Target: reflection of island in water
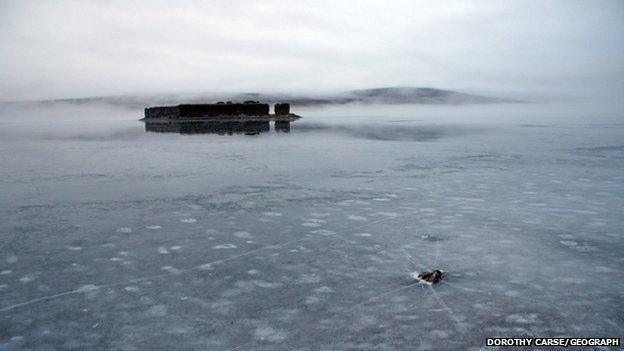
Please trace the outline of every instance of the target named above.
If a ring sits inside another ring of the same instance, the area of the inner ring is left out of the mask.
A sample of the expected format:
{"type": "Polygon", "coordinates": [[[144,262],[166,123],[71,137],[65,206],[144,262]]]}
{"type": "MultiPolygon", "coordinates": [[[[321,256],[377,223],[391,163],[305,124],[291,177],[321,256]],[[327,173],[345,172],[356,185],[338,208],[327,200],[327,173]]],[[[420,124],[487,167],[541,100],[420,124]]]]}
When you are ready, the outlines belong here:
{"type": "MultiPolygon", "coordinates": [[[[186,122],[168,121],[170,122],[158,123],[145,122],[145,128],[146,132],[168,133],[191,134],[210,134],[229,135],[236,134],[255,135],[264,132],[270,132],[270,123],[267,121],[250,121],[240,122],[236,121],[218,122],[209,121],[195,122],[186,122]]],[[[285,123],[275,122],[275,132],[290,132],[290,123],[285,123]]]]}
{"type": "Polygon", "coordinates": [[[146,132],[164,132],[186,134],[199,134],[204,133],[227,134],[241,133],[251,135],[270,131],[270,121],[274,122],[276,131],[288,132],[290,128],[290,123],[300,119],[298,115],[290,113],[290,105],[285,103],[275,105],[275,113],[271,115],[269,105],[255,101],[246,101],[242,103],[221,102],[214,104],[183,104],[175,106],[146,107],[144,120],[146,132]]]}

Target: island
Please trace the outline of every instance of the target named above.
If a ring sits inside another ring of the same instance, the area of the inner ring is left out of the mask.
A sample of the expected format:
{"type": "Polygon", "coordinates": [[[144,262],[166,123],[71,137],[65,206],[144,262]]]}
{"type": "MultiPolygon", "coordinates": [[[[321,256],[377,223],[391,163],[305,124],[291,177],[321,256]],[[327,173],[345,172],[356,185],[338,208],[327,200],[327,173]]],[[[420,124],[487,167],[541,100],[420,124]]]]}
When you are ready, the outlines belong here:
{"type": "Polygon", "coordinates": [[[162,106],[145,108],[145,117],[141,120],[146,123],[146,130],[158,132],[200,133],[211,132],[222,133],[243,132],[257,133],[270,130],[270,121],[274,122],[275,131],[290,131],[290,123],[302,117],[290,112],[290,105],[286,103],[276,103],[274,107],[274,113],[270,115],[270,108],[269,104],[256,101],[247,101],[239,103],[233,103],[228,101],[211,104],[182,104],[175,106],[162,106]]]}

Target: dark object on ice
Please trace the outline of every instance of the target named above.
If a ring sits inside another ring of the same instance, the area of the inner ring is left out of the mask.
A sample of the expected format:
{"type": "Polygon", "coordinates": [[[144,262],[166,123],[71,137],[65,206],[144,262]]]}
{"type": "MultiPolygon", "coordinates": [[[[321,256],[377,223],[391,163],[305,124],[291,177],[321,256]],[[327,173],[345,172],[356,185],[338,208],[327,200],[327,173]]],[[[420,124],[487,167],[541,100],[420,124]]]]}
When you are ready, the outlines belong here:
{"type": "Polygon", "coordinates": [[[442,278],[443,274],[444,273],[437,269],[430,272],[425,272],[418,274],[418,278],[421,280],[427,281],[428,282],[434,284],[438,283],[442,278]]]}
{"type": "Polygon", "coordinates": [[[146,131],[161,132],[179,132],[184,134],[203,133],[223,133],[227,134],[238,133],[248,133],[255,134],[269,130],[269,122],[275,122],[275,131],[288,132],[290,129],[290,123],[300,119],[298,115],[290,113],[290,105],[286,103],[275,104],[275,114],[269,114],[269,104],[249,100],[242,103],[220,102],[213,104],[183,104],[175,106],[149,107],[145,109],[145,118],[141,119],[146,123],[146,131]]]}

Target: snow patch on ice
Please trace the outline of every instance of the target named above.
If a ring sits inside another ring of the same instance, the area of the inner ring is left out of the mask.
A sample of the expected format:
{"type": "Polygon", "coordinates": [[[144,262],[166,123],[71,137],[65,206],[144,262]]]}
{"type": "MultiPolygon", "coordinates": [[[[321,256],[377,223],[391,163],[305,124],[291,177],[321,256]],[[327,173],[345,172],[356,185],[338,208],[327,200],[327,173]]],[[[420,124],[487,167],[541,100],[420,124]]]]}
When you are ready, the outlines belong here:
{"type": "Polygon", "coordinates": [[[398,217],[399,215],[398,213],[394,212],[376,212],[375,215],[390,217],[398,217]]]}
{"type": "Polygon", "coordinates": [[[512,314],[506,317],[505,316],[505,320],[512,323],[527,324],[536,324],[539,320],[537,314],[531,313],[525,313],[523,314],[512,314]]]}
{"type": "Polygon", "coordinates": [[[318,229],[320,230],[315,230],[311,231],[311,233],[320,235],[324,236],[328,236],[335,235],[335,232],[330,230],[322,229],[318,229]]]}
{"type": "Polygon", "coordinates": [[[313,292],[318,293],[333,293],[334,291],[333,289],[327,286],[322,286],[313,290],[315,291],[313,292]]]}
{"type": "Polygon", "coordinates": [[[256,206],[256,202],[254,201],[246,201],[241,203],[240,202],[240,206],[244,208],[250,209],[255,207],[256,206]]]}
{"type": "Polygon", "coordinates": [[[317,283],[322,281],[321,277],[316,274],[310,273],[304,273],[306,274],[301,274],[297,280],[297,282],[306,284],[313,283],[317,283]]]}
{"type": "Polygon", "coordinates": [[[165,305],[155,305],[151,307],[145,312],[147,316],[155,317],[162,317],[167,315],[167,309],[165,305]]]}
{"type": "Polygon", "coordinates": [[[327,217],[331,215],[330,213],[322,213],[315,212],[308,214],[313,217],[322,218],[327,217]]]}
{"type": "Polygon", "coordinates": [[[28,276],[25,276],[19,279],[20,282],[24,283],[28,283],[32,282],[35,278],[31,275],[26,275],[28,276]]]}
{"type": "Polygon", "coordinates": [[[267,341],[276,343],[283,342],[287,337],[287,332],[280,330],[276,330],[268,326],[262,326],[257,328],[254,332],[254,336],[259,340],[263,341],[267,341]]]}
{"type": "Polygon", "coordinates": [[[237,246],[233,244],[221,244],[223,245],[218,245],[213,247],[213,249],[233,249],[237,248],[237,246]]]}
{"type": "Polygon", "coordinates": [[[80,293],[86,293],[94,291],[99,289],[99,287],[93,284],[87,284],[79,287],[79,288],[75,290],[80,293]]]}
{"type": "Polygon", "coordinates": [[[239,238],[246,239],[252,239],[252,236],[249,232],[245,231],[238,231],[234,233],[234,237],[235,236],[239,238]]]}
{"type": "Polygon", "coordinates": [[[450,335],[446,332],[442,330],[432,330],[430,333],[431,336],[436,339],[447,339],[449,336],[450,335]]]}
{"type": "Polygon", "coordinates": [[[277,288],[282,286],[282,284],[280,283],[271,282],[261,281],[256,281],[254,282],[257,286],[268,289],[272,289],[277,288]]]}
{"type": "Polygon", "coordinates": [[[194,268],[197,269],[206,271],[209,271],[214,269],[214,267],[212,263],[208,263],[200,265],[199,265],[194,268]]]}
{"type": "Polygon", "coordinates": [[[504,293],[506,296],[513,297],[517,297],[521,296],[521,293],[519,291],[515,290],[509,290],[504,293]]]}

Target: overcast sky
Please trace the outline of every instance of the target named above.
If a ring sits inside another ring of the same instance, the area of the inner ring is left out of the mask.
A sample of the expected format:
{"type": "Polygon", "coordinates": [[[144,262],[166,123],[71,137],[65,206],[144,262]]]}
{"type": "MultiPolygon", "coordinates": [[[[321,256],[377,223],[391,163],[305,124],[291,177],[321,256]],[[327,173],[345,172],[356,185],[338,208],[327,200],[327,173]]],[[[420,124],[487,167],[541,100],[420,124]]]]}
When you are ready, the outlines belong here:
{"type": "Polygon", "coordinates": [[[328,92],[346,89],[388,86],[426,86],[470,91],[533,92],[572,94],[610,94],[624,90],[624,1],[432,1],[206,1],[0,1],[0,100],[61,98],[133,93],[224,92],[328,92]]]}

